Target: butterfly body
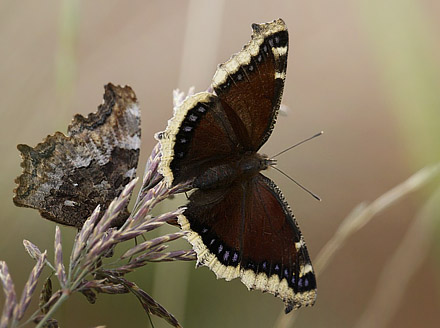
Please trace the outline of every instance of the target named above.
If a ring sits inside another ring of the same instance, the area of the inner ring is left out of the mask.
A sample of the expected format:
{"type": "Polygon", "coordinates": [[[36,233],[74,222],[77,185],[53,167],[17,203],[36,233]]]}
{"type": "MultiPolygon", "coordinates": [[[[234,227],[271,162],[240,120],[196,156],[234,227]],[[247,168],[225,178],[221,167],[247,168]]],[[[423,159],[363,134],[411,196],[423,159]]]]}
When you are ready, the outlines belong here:
{"type": "Polygon", "coordinates": [[[241,181],[246,181],[257,175],[260,171],[268,168],[268,160],[263,156],[257,153],[250,153],[244,155],[235,161],[217,165],[209,168],[194,179],[192,187],[205,190],[226,187],[234,183],[238,183],[241,181]]]}
{"type": "Polygon", "coordinates": [[[158,135],[162,150],[162,157],[159,169],[169,186],[190,181],[195,191],[191,193],[185,210],[177,220],[197,254],[198,264],[209,267],[218,277],[228,280],[239,278],[250,289],[256,289],[274,294],[284,300],[286,313],[295,308],[314,304],[316,295],[316,280],[303,237],[288,204],[276,184],[260,173],[276,162],[258,152],[271,135],[279,109],[286,75],[288,46],[288,33],[284,22],[280,19],[272,22],[252,25],[253,33],[250,41],[240,51],[218,67],[212,82],[213,92],[202,92],[188,97],[176,110],[165,131],[158,135]]]}

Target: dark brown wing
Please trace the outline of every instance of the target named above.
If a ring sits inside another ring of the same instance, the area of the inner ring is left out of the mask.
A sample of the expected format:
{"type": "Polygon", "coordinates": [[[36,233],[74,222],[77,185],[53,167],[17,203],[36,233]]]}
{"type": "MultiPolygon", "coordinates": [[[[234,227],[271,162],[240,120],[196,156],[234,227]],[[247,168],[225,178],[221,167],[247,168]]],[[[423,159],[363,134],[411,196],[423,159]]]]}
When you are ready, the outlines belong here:
{"type": "Polygon", "coordinates": [[[174,116],[169,122],[166,130],[158,135],[161,143],[163,157],[159,169],[169,184],[190,180],[214,165],[219,165],[236,160],[246,152],[258,150],[266,141],[270,135],[274,125],[282,96],[287,63],[288,35],[284,22],[280,19],[266,24],[254,24],[252,39],[242,50],[225,63],[218,67],[212,82],[216,95],[205,92],[188,97],[175,112],[174,116]]]}
{"type": "Polygon", "coordinates": [[[202,92],[187,98],[178,109],[173,117],[169,122],[166,130],[158,135],[162,150],[162,157],[159,169],[169,184],[173,184],[192,179],[208,168],[216,164],[227,163],[239,156],[241,149],[231,124],[222,108],[217,96],[206,92],[202,92]]]}
{"type": "Polygon", "coordinates": [[[189,231],[188,239],[197,253],[198,262],[209,267],[220,278],[230,280],[239,277],[248,288],[261,290],[279,296],[286,304],[286,313],[301,306],[313,305],[316,295],[316,280],[304,241],[295,219],[277,186],[269,179],[259,174],[250,180],[238,182],[227,189],[203,190],[195,191],[190,197],[190,201],[186,210],[178,219],[183,230],[189,231]]]}
{"type": "Polygon", "coordinates": [[[253,32],[251,40],[240,52],[234,55],[226,62],[219,66],[213,80],[213,87],[220,100],[225,111],[232,121],[236,121],[241,124],[235,124],[240,143],[248,150],[257,151],[268,139],[275,123],[282,96],[287,66],[288,42],[288,32],[283,20],[279,19],[265,24],[252,24],[253,32]]]}
{"type": "MultiPolygon", "coordinates": [[[[104,103],[100,105],[97,112],[90,114],[87,118],[77,114],[68,128],[68,136],[58,132],[48,137],[34,148],[26,145],[17,145],[23,159],[22,163],[23,173],[16,180],[18,186],[15,191],[14,203],[18,206],[28,207],[38,209],[43,217],[59,223],[80,228],[98,204],[106,208],[112,200],[119,195],[126,183],[134,178],[139,157],[140,137],[140,113],[135,94],[130,87],[121,87],[108,84],[105,88],[104,103]]],[[[114,223],[121,224],[123,219],[114,223]]]]}

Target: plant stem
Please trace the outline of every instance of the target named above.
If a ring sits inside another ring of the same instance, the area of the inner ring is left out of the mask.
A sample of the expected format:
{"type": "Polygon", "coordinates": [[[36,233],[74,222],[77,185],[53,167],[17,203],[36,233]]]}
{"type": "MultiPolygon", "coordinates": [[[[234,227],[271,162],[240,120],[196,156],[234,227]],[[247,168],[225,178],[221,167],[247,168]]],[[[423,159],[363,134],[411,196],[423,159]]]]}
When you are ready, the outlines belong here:
{"type": "Polygon", "coordinates": [[[43,318],[38,324],[36,327],[37,328],[42,328],[46,322],[46,321],[50,319],[52,315],[64,301],[66,301],[69,296],[69,294],[65,292],[63,292],[61,296],[53,305],[47,313],[43,318]]]}

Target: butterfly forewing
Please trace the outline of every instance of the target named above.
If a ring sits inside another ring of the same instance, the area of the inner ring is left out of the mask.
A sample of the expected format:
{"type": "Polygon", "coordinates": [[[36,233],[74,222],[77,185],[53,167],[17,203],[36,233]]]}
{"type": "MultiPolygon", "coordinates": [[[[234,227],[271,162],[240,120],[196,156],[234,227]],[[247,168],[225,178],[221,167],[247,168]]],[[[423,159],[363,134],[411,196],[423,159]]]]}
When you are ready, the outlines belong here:
{"type": "Polygon", "coordinates": [[[171,119],[165,132],[161,134],[160,139],[162,147],[163,158],[160,165],[160,169],[162,173],[169,182],[176,184],[193,178],[202,172],[220,161],[224,163],[231,161],[235,157],[237,157],[239,144],[231,124],[222,108],[217,96],[204,92],[195,95],[186,99],[179,109],[178,113],[171,119]]]}
{"type": "Polygon", "coordinates": [[[263,145],[270,135],[274,125],[278,111],[283,90],[287,64],[288,42],[288,33],[283,21],[279,20],[271,23],[258,25],[254,23],[252,39],[241,51],[219,67],[213,79],[214,90],[218,95],[226,113],[231,119],[235,115],[239,117],[242,125],[235,125],[238,131],[244,129],[240,135],[240,142],[249,150],[256,151],[263,145]]]}

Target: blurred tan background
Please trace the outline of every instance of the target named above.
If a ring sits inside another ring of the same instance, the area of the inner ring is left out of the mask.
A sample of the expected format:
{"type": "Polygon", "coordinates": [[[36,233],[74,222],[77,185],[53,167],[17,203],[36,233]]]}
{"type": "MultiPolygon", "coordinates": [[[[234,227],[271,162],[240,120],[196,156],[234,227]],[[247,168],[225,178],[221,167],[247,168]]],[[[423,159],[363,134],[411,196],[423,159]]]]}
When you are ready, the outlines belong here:
{"type": "MultiPolygon", "coordinates": [[[[193,84],[198,92],[207,88],[218,64],[226,60],[250,39],[252,23],[284,18],[290,33],[289,63],[283,101],[289,108],[288,116],[280,116],[273,135],[262,151],[271,155],[321,130],[326,131],[323,136],[280,157],[278,167],[321,196],[320,204],[276,172],[267,173],[280,186],[298,219],[313,261],[345,216],[360,202],[373,200],[423,167],[440,160],[440,4],[437,0],[232,1],[22,1],[0,0],[0,7],[0,216],[0,259],[7,262],[19,294],[34,263],[25,253],[21,240],[28,239],[43,249],[53,249],[54,224],[39,217],[37,211],[15,207],[12,202],[14,180],[21,172],[17,143],[25,143],[34,146],[50,133],[64,131],[75,113],[89,114],[101,103],[104,83],[130,84],[137,94],[142,110],[142,141],[140,173],[155,142],[152,134],[164,129],[172,113],[172,90],[177,87],[186,90],[193,84]]],[[[315,307],[300,310],[295,327],[352,327],[360,323],[374,298],[376,288],[386,268],[409,228],[438,185],[438,179],[382,213],[348,240],[318,279],[318,298],[315,307]]],[[[161,263],[151,265],[129,276],[161,303],[187,327],[273,327],[283,303],[271,295],[248,291],[239,281],[220,281],[206,268],[194,269],[194,263],[161,263]]],[[[440,234],[437,211],[432,217],[430,229],[423,237],[425,244],[417,266],[407,283],[402,284],[399,299],[393,301],[394,312],[372,314],[386,327],[438,327],[440,323],[440,234]]],[[[88,327],[102,325],[109,327],[149,327],[147,317],[132,295],[100,295],[96,305],[89,305],[83,296],[74,295],[55,315],[62,327],[88,327]]],[[[75,233],[74,229],[63,228],[66,252],[75,233]]],[[[161,210],[170,210],[182,204],[182,198],[168,202],[161,210]]],[[[153,318],[156,327],[167,327],[161,319],[153,318]]],[[[410,268],[413,262],[410,258],[401,267],[410,268]]],[[[189,247],[182,240],[179,247],[189,247]]]]}

